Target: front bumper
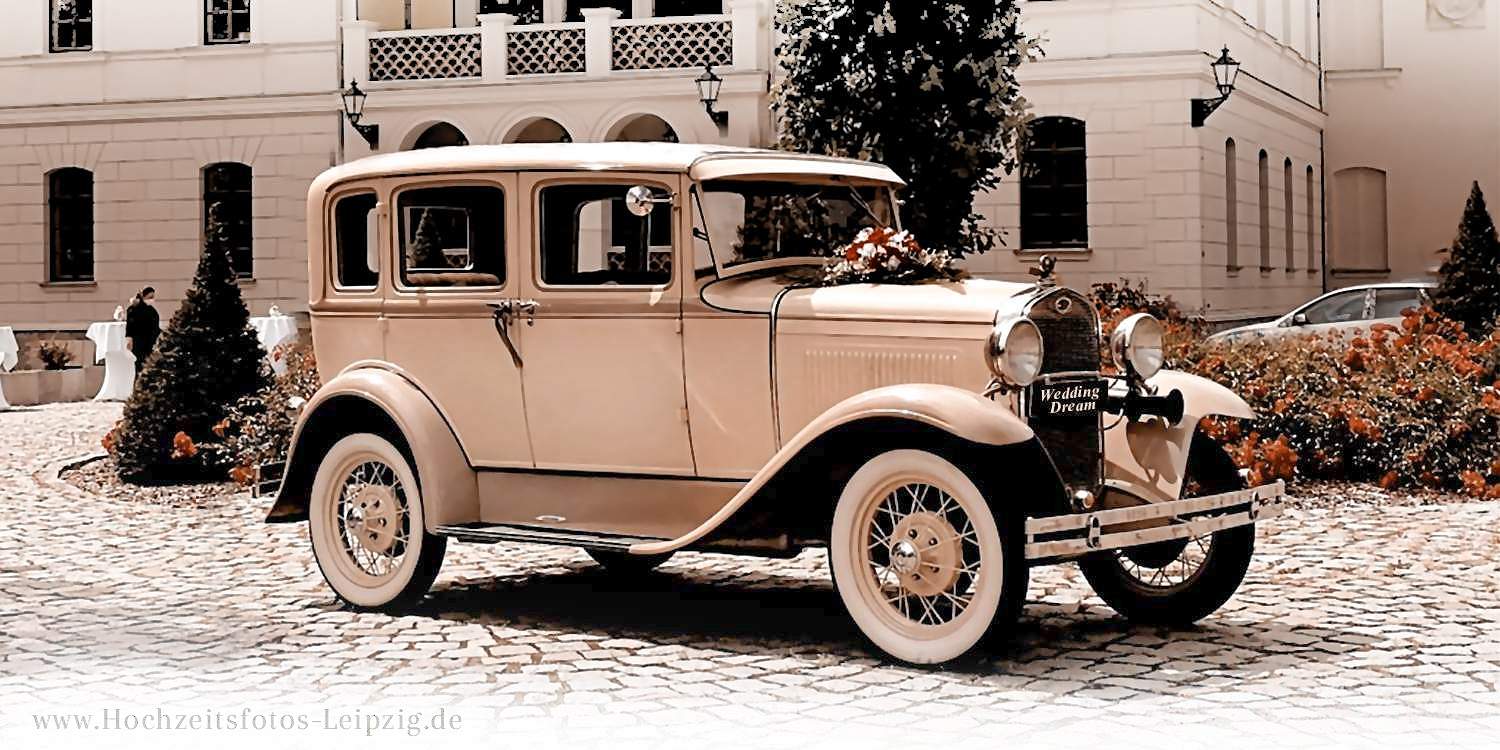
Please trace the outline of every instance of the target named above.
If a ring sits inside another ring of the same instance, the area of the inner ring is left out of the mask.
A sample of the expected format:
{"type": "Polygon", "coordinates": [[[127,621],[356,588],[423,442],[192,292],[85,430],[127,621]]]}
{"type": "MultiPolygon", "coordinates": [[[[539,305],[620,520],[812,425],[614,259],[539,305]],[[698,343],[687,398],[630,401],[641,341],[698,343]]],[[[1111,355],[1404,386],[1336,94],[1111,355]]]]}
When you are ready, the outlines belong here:
{"type": "Polygon", "coordinates": [[[1280,514],[1285,498],[1285,483],[1279,480],[1274,483],[1248,489],[1167,502],[1057,516],[1027,519],[1025,553],[1028,561],[1072,557],[1099,551],[1137,546],[1171,540],[1200,537],[1221,530],[1251,524],[1280,514]]]}

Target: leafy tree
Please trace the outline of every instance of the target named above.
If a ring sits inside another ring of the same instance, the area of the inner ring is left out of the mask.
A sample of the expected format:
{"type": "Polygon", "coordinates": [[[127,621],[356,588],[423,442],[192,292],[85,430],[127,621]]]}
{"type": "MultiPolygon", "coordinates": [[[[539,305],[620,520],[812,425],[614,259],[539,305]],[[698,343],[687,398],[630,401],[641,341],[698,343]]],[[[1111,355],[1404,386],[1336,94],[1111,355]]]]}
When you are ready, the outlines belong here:
{"type": "Polygon", "coordinates": [[[133,482],[225,477],[233,458],[215,445],[214,426],[226,417],[240,398],[264,391],[271,383],[266,354],[253,329],[230,260],[230,242],[218,203],[210,207],[206,246],[198,264],[193,283],[140,376],[124,410],[124,418],[112,435],[118,476],[133,482]]]}
{"type": "Polygon", "coordinates": [[[1500,312],[1500,244],[1495,223],[1487,210],[1482,190],[1476,180],[1467,202],[1457,235],[1440,270],[1441,282],[1434,296],[1434,306],[1443,316],[1462,322],[1472,337],[1487,335],[1495,328],[1500,312]]]}
{"type": "Polygon", "coordinates": [[[924,246],[961,254],[987,251],[998,239],[972,207],[976,192],[996,187],[1001,176],[1016,169],[1028,104],[1020,93],[1015,69],[1036,51],[1036,43],[1018,32],[1019,0],[968,0],[936,3],[888,0],[787,0],[778,4],[776,21],[784,37],[777,54],[786,75],[774,90],[774,108],[783,149],[882,161],[908,181],[902,222],[924,246]]]}

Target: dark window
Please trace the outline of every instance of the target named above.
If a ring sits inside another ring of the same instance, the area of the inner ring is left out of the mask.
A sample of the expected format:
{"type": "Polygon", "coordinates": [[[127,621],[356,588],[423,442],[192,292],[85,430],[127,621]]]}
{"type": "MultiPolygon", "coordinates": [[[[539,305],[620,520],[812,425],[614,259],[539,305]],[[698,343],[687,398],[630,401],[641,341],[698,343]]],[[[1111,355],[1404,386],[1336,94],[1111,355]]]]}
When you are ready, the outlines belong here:
{"type": "Polygon", "coordinates": [[[334,211],[336,251],[336,277],[338,286],[346,288],[371,288],[377,285],[379,276],[379,249],[376,211],[377,197],[372,193],[361,193],[342,198],[335,204],[334,211]]]}
{"type": "Polygon", "coordinates": [[[565,21],[576,22],[583,20],[582,9],[595,8],[611,7],[620,10],[622,18],[631,18],[633,0],[567,0],[565,21]]]}
{"type": "Polygon", "coordinates": [[[247,165],[236,163],[217,163],[203,169],[203,202],[204,236],[208,238],[212,229],[209,225],[213,207],[218,206],[218,217],[229,244],[231,263],[238,277],[249,278],[253,276],[252,169],[247,165]]]}
{"type": "Polygon", "coordinates": [[[48,203],[50,274],[48,279],[55,282],[74,281],[92,281],[94,277],[94,217],[93,174],[87,170],[69,167],[56,170],[48,175],[48,203]]]}
{"type": "Polygon", "coordinates": [[[210,44],[247,42],[250,38],[250,0],[206,0],[205,21],[205,41],[210,44]]]}
{"type": "Polygon", "coordinates": [[[420,134],[411,149],[415,150],[455,146],[469,146],[468,138],[457,127],[445,122],[440,122],[429,127],[420,134]]]}
{"type": "Polygon", "coordinates": [[[50,47],[51,52],[60,52],[89,50],[92,46],[92,0],[52,0],[50,47]]]}
{"type": "Polygon", "coordinates": [[[480,12],[484,14],[497,13],[508,13],[516,16],[518,24],[541,23],[543,19],[542,0],[481,0],[480,7],[480,12]]]}
{"type": "Polygon", "coordinates": [[[499,188],[491,186],[449,186],[404,191],[399,195],[398,208],[401,243],[401,277],[404,284],[414,287],[499,287],[505,280],[505,256],[503,223],[504,195],[499,188]]]}
{"type": "Polygon", "coordinates": [[[1226,245],[1226,268],[1233,272],[1241,267],[1238,262],[1238,230],[1239,226],[1238,209],[1237,149],[1235,141],[1231,138],[1226,140],[1225,149],[1226,245]]]}
{"type": "Polygon", "coordinates": [[[723,5],[722,0],[655,0],[654,9],[654,15],[658,17],[681,16],[707,14],[719,14],[723,12],[723,5]]]}
{"type": "Polygon", "coordinates": [[[1043,117],[1033,121],[1023,157],[1020,200],[1022,249],[1084,248],[1088,245],[1085,123],[1081,120],[1065,117],[1043,117]]]}
{"type": "Polygon", "coordinates": [[[1404,310],[1420,308],[1424,301],[1421,297],[1422,291],[1416,288],[1376,288],[1374,306],[1371,319],[1392,319],[1402,317],[1404,310]]]}
{"type": "Polygon", "coordinates": [[[672,268],[672,209],[668,203],[659,203],[647,217],[638,217],[623,208],[625,192],[632,186],[623,184],[582,184],[548,187],[541,191],[540,217],[541,247],[540,258],[542,282],[553,285],[664,285],[670,283],[672,268]]]}
{"type": "Polygon", "coordinates": [[[1309,271],[1315,270],[1317,263],[1314,245],[1315,235],[1315,226],[1314,180],[1313,169],[1310,164],[1305,171],[1305,197],[1306,203],[1305,212],[1307,267],[1309,271]]]}
{"type": "Polygon", "coordinates": [[[1260,266],[1262,271],[1271,271],[1271,244],[1269,182],[1269,164],[1268,155],[1265,150],[1260,150],[1258,158],[1259,162],[1258,183],[1259,194],[1260,266]]]}
{"type": "Polygon", "coordinates": [[[1286,269],[1290,271],[1295,269],[1295,250],[1294,193],[1293,166],[1291,161],[1288,157],[1284,162],[1284,231],[1284,236],[1286,263],[1286,269]]]}

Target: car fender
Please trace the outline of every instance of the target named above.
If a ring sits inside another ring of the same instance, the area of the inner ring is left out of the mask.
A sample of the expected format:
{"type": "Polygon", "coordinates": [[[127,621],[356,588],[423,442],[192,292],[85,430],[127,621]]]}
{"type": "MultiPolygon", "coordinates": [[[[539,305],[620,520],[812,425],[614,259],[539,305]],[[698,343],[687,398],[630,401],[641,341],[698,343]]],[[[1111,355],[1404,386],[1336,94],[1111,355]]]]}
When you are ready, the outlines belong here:
{"type": "Polygon", "coordinates": [[[292,436],[282,487],[267,517],[268,522],[306,521],[313,477],[327,448],[345,435],[393,428],[405,445],[399,445],[413,462],[421,493],[426,529],[432,532],[437,526],[469,523],[479,520],[477,477],[452,430],[430,398],[395,366],[385,362],[357,361],[324,385],[303,408],[292,436]]]}
{"type": "Polygon", "coordinates": [[[816,443],[819,438],[847,425],[864,420],[898,419],[907,420],[936,429],[968,443],[984,446],[1008,446],[1034,441],[1035,437],[1030,427],[1006,406],[974,392],[952,386],[933,384],[904,384],[873,389],[850,397],[828,409],[800,430],[719,510],[692,531],[676,539],[635,545],[631,549],[632,554],[657,554],[673,551],[697,542],[725,522],[751,500],[790,463],[816,443]]]}
{"type": "MultiPolygon", "coordinates": [[[[1252,419],[1257,416],[1251,406],[1227,387],[1202,377],[1179,371],[1163,370],[1146,382],[1160,394],[1181,391],[1184,401],[1184,418],[1172,426],[1158,418],[1134,421],[1121,417],[1105,430],[1105,474],[1107,483],[1129,494],[1154,502],[1178,500],[1182,489],[1189,448],[1200,420],[1208,415],[1252,419]]],[[[1117,384],[1112,389],[1123,389],[1123,384],[1117,384]]]]}

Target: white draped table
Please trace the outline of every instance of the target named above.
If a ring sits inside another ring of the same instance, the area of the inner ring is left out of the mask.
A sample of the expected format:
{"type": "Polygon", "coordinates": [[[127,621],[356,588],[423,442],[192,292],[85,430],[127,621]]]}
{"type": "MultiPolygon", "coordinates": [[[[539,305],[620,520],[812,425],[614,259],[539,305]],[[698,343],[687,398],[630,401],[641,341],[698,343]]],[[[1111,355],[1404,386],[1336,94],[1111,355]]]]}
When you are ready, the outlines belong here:
{"type": "Polygon", "coordinates": [[[104,382],[93,401],[123,401],[128,399],[133,388],[135,373],[135,356],[125,347],[126,327],[125,322],[112,321],[91,323],[85,336],[95,344],[96,362],[103,361],[105,365],[104,382]]]}
{"type": "MultiPolygon", "coordinates": [[[[17,365],[19,351],[12,327],[0,326],[0,371],[10,371],[17,365]]],[[[0,409],[8,409],[9,405],[4,396],[3,388],[0,388],[0,409]]]]}
{"type": "Polygon", "coordinates": [[[296,320],[292,315],[274,314],[263,317],[251,317],[250,323],[257,333],[260,342],[266,351],[273,371],[277,375],[285,373],[287,369],[284,351],[277,350],[281,345],[294,342],[298,334],[296,320]]]}

